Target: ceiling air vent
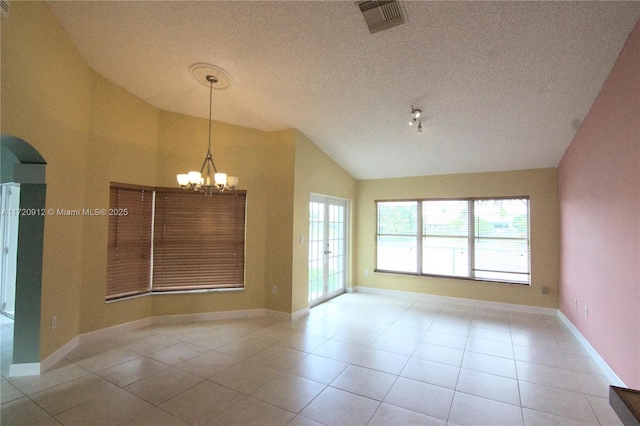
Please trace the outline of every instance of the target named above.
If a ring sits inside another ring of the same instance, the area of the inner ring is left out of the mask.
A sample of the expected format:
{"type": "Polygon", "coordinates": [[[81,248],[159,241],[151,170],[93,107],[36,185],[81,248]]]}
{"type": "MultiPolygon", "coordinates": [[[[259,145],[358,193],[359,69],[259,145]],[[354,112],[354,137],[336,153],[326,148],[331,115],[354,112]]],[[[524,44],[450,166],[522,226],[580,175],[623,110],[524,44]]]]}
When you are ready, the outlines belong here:
{"type": "Polygon", "coordinates": [[[1,12],[2,16],[8,17],[9,13],[9,6],[8,1],[4,0],[1,0],[0,3],[1,8],[1,12]]]}
{"type": "Polygon", "coordinates": [[[400,2],[393,0],[368,0],[357,3],[364,17],[371,34],[405,23],[402,13],[400,2]]]}

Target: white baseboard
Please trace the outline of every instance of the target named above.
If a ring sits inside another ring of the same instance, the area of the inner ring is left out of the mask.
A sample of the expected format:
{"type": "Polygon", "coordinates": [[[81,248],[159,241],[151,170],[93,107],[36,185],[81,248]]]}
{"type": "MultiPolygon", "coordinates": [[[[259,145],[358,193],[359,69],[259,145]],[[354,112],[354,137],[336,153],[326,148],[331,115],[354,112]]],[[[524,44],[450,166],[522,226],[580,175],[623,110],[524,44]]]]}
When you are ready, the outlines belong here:
{"type": "Polygon", "coordinates": [[[150,325],[152,324],[153,318],[146,318],[134,321],[82,334],[75,337],[52,354],[40,362],[40,371],[36,375],[46,371],[61,360],[79,345],[89,343],[103,339],[115,337],[123,333],[150,325]]]}
{"type": "Polygon", "coordinates": [[[79,345],[80,338],[77,336],[60,348],[40,363],[40,371],[36,374],[39,374],[46,371],[58,362],[60,361],[74,349],[79,345]]]}
{"type": "MultiPolygon", "coordinates": [[[[50,368],[62,359],[80,344],[93,342],[107,338],[115,337],[123,333],[151,325],[174,324],[214,320],[268,316],[285,321],[294,321],[309,314],[309,308],[304,308],[293,313],[288,313],[266,309],[260,309],[159,316],[146,318],[82,334],[77,336],[39,363],[11,364],[9,372],[10,377],[33,375],[38,375],[50,368]]],[[[608,365],[564,314],[557,309],[514,304],[503,303],[425,294],[359,286],[347,288],[347,293],[360,293],[440,302],[529,313],[558,316],[587,351],[612,383],[617,386],[626,387],[624,383],[608,365]]]]}
{"type": "Polygon", "coordinates": [[[188,314],[168,315],[149,317],[152,325],[173,324],[207,321],[227,319],[248,318],[262,316],[278,316],[278,314],[289,315],[265,309],[252,309],[250,310],[242,310],[215,312],[208,312],[188,314]]]}
{"type": "Polygon", "coordinates": [[[15,377],[26,376],[39,375],[41,370],[41,363],[22,363],[20,364],[11,364],[9,367],[9,377],[15,377]]]}
{"type": "Polygon", "coordinates": [[[395,297],[416,299],[426,301],[431,301],[445,303],[453,303],[462,305],[513,311],[527,313],[531,313],[554,316],[557,315],[557,309],[525,305],[486,301],[479,300],[427,294],[385,289],[373,288],[369,287],[355,286],[353,292],[395,297]]]}
{"type": "Polygon", "coordinates": [[[354,292],[396,297],[409,298],[421,300],[460,304],[480,307],[502,309],[519,312],[532,313],[547,315],[558,316],[585,349],[601,369],[611,383],[616,386],[627,387],[624,383],[597,352],[586,339],[563,313],[558,309],[494,302],[481,301],[477,300],[425,294],[384,289],[356,286],[353,291],[354,292]]]}
{"type": "Polygon", "coordinates": [[[308,315],[310,311],[310,308],[308,307],[301,309],[291,314],[291,321],[294,321],[298,319],[308,315]]]}
{"type": "Polygon", "coordinates": [[[293,315],[295,314],[278,311],[265,309],[265,315],[274,318],[275,318],[281,321],[292,321],[293,315]]]}
{"type": "MultiPolygon", "coordinates": [[[[266,309],[254,309],[250,310],[244,310],[217,312],[211,312],[176,315],[169,315],[150,317],[82,334],[77,336],[39,363],[23,364],[15,364],[10,366],[10,376],[40,375],[61,360],[79,345],[93,342],[104,339],[112,338],[133,330],[152,325],[176,324],[205,321],[266,316],[285,321],[290,321],[305,314],[300,311],[292,314],[266,309]]],[[[310,311],[306,308],[306,314],[310,311]]]]}
{"type": "Polygon", "coordinates": [[[82,334],[78,336],[78,344],[85,344],[108,338],[113,338],[127,332],[154,324],[154,317],[148,317],[142,319],[129,322],[82,334]]]}
{"type": "Polygon", "coordinates": [[[605,374],[611,383],[616,386],[623,387],[627,387],[624,383],[597,352],[569,319],[559,310],[557,310],[557,315],[581,344],[605,374]]]}

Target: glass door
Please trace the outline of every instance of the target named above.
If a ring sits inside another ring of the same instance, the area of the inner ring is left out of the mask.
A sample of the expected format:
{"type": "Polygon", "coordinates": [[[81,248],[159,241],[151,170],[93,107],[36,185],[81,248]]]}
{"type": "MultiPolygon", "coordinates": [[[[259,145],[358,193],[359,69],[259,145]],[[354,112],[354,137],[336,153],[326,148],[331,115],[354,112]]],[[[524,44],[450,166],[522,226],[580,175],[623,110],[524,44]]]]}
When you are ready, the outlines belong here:
{"type": "Polygon", "coordinates": [[[17,243],[18,231],[20,187],[15,184],[5,184],[0,186],[0,240],[2,253],[0,258],[0,313],[14,319],[15,307],[16,281],[17,251],[17,243]]]}
{"type": "Polygon", "coordinates": [[[339,199],[312,194],[309,209],[310,213],[309,222],[309,305],[313,306],[345,292],[347,259],[346,249],[347,245],[347,201],[339,199]]]}

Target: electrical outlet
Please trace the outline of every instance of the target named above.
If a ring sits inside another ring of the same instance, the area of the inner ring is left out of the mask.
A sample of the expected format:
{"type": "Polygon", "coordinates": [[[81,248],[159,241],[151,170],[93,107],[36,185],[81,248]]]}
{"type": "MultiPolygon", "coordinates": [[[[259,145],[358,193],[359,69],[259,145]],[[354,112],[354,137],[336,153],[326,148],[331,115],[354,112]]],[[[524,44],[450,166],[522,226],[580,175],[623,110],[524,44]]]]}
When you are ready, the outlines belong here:
{"type": "Polygon", "coordinates": [[[51,320],[51,329],[54,330],[57,328],[57,316],[53,316],[51,320]]]}
{"type": "Polygon", "coordinates": [[[578,309],[578,301],[579,300],[575,299],[574,300],[575,309],[578,309]]]}
{"type": "Polygon", "coordinates": [[[272,294],[275,295],[277,294],[277,286],[273,286],[272,289],[272,294]]]}
{"type": "Polygon", "coordinates": [[[367,278],[369,275],[369,271],[368,269],[364,271],[364,274],[367,278]]]}
{"type": "Polygon", "coordinates": [[[584,316],[587,317],[588,317],[588,308],[586,305],[584,308],[584,316]]]}

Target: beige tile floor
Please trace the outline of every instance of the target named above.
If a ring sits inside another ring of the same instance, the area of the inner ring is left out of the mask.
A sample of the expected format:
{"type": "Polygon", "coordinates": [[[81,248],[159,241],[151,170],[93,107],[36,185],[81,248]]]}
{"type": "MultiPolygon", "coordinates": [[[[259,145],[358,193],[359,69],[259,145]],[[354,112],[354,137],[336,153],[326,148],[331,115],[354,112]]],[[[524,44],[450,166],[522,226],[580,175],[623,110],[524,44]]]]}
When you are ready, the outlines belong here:
{"type": "Polygon", "coordinates": [[[2,323],[1,424],[66,425],[401,425],[546,425],[621,424],[608,403],[608,382],[603,373],[557,317],[364,294],[346,294],[312,309],[309,316],[291,323],[267,317],[146,327],[113,338],[80,346],[55,367],[39,376],[7,378],[7,364],[12,361],[5,348],[12,337],[11,323],[2,323]]]}

